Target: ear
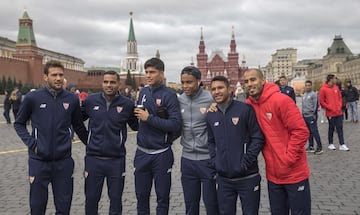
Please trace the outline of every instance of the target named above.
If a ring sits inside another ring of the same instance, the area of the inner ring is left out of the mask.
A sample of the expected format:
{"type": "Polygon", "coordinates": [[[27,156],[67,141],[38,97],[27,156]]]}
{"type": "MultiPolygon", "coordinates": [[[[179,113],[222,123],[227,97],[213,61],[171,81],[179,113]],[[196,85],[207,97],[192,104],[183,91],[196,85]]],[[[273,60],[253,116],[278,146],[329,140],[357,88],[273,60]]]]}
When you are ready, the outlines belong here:
{"type": "Polygon", "coordinates": [[[45,73],[43,76],[43,78],[45,81],[46,83],[48,81],[48,77],[45,73]]]}

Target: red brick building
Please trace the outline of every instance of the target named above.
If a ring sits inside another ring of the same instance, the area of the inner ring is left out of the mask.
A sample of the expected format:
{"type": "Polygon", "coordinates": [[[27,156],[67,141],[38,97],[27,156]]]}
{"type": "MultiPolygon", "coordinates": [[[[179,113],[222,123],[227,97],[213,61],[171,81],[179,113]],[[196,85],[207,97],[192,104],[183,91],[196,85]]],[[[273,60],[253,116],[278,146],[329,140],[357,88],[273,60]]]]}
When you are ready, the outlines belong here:
{"type": "Polygon", "coordinates": [[[9,78],[25,85],[34,87],[38,87],[44,85],[43,76],[43,68],[47,61],[54,60],[58,60],[65,66],[65,77],[68,84],[74,85],[78,88],[83,89],[100,89],[101,87],[102,73],[89,73],[84,71],[84,61],[78,58],[64,54],[40,48],[36,43],[33,27],[33,22],[28,15],[27,11],[24,11],[23,15],[19,20],[19,28],[17,40],[16,42],[0,36],[0,77],[9,78]]]}
{"type": "Polygon", "coordinates": [[[230,44],[230,51],[226,57],[221,50],[217,50],[213,51],[209,58],[208,55],[205,51],[205,43],[202,28],[201,30],[201,34],[199,46],[199,52],[197,55],[197,66],[202,74],[202,81],[206,89],[208,87],[212,78],[216,76],[221,75],[227,77],[230,83],[231,87],[235,87],[240,81],[243,74],[244,69],[246,69],[246,63],[244,58],[240,67],[239,63],[239,55],[236,49],[236,44],[235,40],[234,29],[232,30],[232,34],[230,44]]]}

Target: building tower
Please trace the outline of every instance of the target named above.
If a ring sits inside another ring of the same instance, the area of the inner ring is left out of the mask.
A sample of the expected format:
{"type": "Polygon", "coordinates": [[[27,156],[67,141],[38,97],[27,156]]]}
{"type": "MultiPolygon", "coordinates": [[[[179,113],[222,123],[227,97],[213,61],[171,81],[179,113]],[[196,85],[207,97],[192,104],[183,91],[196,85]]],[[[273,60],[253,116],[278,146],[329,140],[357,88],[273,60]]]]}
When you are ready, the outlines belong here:
{"type": "Polygon", "coordinates": [[[236,46],[234,30],[234,26],[232,26],[232,32],[230,44],[230,51],[228,54],[228,64],[226,70],[227,70],[227,74],[231,84],[235,85],[239,79],[239,65],[238,61],[239,59],[239,55],[236,50],[236,46]]]}
{"type": "Polygon", "coordinates": [[[197,55],[197,66],[200,71],[201,71],[203,79],[205,77],[207,77],[207,64],[208,56],[205,52],[205,44],[203,36],[203,29],[201,26],[201,33],[199,47],[199,53],[197,55]]]}
{"type": "Polygon", "coordinates": [[[133,24],[133,20],[132,18],[133,12],[130,12],[130,25],[128,38],[127,47],[126,67],[126,70],[131,72],[139,70],[137,62],[138,61],[137,42],[135,36],[135,34],[133,24]]]}
{"type": "Polygon", "coordinates": [[[28,14],[24,8],[24,12],[22,18],[19,19],[19,28],[17,40],[16,45],[16,54],[12,55],[16,58],[21,58],[26,60],[29,62],[28,67],[28,73],[26,79],[28,80],[32,80],[34,84],[43,83],[42,68],[43,68],[42,61],[43,57],[38,53],[38,47],[37,47],[33,29],[33,23],[28,14]]]}
{"type": "Polygon", "coordinates": [[[155,57],[159,59],[160,59],[160,53],[158,49],[157,49],[155,57]]]}

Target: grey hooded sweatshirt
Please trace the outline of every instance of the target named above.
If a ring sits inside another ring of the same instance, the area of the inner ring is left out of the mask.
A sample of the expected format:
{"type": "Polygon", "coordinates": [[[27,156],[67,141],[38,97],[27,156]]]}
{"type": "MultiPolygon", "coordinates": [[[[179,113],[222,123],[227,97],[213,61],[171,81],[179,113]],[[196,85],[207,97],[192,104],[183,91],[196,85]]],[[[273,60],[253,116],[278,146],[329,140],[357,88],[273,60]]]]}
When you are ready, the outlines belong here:
{"type": "Polygon", "coordinates": [[[192,96],[188,96],[183,93],[183,94],[178,97],[182,116],[182,129],[181,144],[183,148],[182,156],[187,159],[192,160],[203,160],[210,159],[209,151],[208,146],[208,141],[206,119],[207,110],[214,101],[209,91],[207,91],[200,88],[196,94],[192,96]]]}

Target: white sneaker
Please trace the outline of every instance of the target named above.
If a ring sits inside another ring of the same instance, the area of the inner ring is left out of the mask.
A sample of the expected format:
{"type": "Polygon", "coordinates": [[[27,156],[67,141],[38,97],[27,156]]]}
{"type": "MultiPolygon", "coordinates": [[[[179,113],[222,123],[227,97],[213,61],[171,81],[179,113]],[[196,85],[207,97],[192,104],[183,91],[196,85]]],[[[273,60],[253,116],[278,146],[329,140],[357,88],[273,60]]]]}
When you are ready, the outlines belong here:
{"type": "Polygon", "coordinates": [[[340,145],[339,150],[344,151],[349,151],[349,148],[344,144],[342,145],[340,145]]]}
{"type": "MultiPolygon", "coordinates": [[[[332,150],[336,150],[336,146],[335,148],[334,144],[330,144],[328,147],[328,149],[332,150]]],[[[340,146],[340,148],[341,148],[341,147],[340,146]]]]}

